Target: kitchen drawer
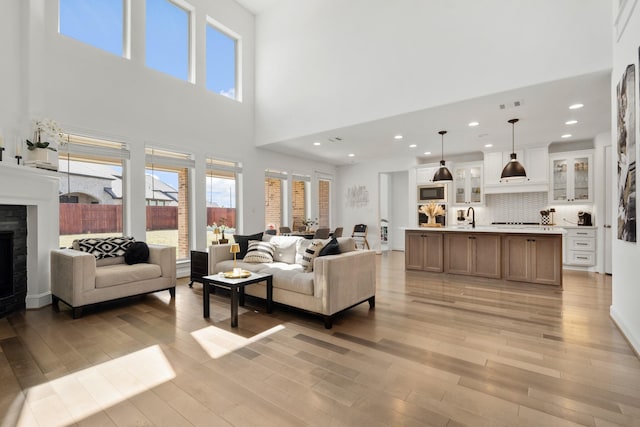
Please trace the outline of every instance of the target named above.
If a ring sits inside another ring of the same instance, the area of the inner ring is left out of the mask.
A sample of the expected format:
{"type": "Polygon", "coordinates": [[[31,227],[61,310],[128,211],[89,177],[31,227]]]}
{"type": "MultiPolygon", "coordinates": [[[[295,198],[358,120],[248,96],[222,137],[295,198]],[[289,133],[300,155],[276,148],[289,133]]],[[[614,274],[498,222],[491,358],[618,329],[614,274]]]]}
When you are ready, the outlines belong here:
{"type": "Polygon", "coordinates": [[[595,238],[596,236],[596,230],[594,229],[587,229],[573,228],[569,228],[571,229],[567,229],[567,236],[570,237],[582,237],[595,238]]]}
{"type": "Polygon", "coordinates": [[[570,251],[568,254],[568,264],[574,265],[591,266],[595,265],[595,256],[596,256],[594,252],[590,252],[570,251]]]}
{"type": "Polygon", "coordinates": [[[596,247],[595,240],[594,238],[574,237],[568,237],[568,250],[589,251],[595,251],[596,247]]]}

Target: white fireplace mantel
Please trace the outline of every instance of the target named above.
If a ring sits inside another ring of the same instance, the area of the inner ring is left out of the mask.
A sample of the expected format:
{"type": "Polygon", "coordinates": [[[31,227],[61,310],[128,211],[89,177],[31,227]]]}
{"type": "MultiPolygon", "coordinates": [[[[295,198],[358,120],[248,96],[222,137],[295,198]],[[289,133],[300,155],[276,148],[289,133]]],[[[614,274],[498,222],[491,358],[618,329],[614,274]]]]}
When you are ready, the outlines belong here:
{"type": "Polygon", "coordinates": [[[16,165],[13,160],[5,160],[0,163],[0,204],[13,205],[27,205],[27,285],[26,308],[38,308],[51,303],[50,271],[50,251],[59,247],[59,175],[55,172],[16,165]]]}

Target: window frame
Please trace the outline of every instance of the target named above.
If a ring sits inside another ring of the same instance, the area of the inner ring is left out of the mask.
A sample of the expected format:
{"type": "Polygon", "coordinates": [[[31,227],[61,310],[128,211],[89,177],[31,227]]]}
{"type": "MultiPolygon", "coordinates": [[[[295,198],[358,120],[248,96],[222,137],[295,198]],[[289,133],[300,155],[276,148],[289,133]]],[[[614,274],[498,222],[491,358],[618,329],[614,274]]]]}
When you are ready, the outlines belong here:
{"type": "MultiPolygon", "coordinates": [[[[120,235],[125,236],[129,231],[129,225],[127,222],[128,196],[126,183],[128,178],[127,173],[127,163],[130,159],[130,153],[127,144],[110,139],[86,136],[75,133],[65,133],[61,138],[61,142],[58,148],[58,163],[62,164],[65,162],[73,161],[98,164],[117,165],[119,159],[119,166],[121,170],[121,203],[122,208],[120,222],[121,220],[122,227],[120,235]]],[[[59,195],[59,199],[64,196],[68,198],[73,197],[77,200],[79,196],[69,196],[70,192],[70,178],[69,163],[67,163],[67,171],[58,171],[61,176],[60,182],[67,180],[67,192],[59,195]]]]}
{"type": "MultiPolygon", "coordinates": [[[[167,2],[184,11],[187,15],[187,78],[184,80],[194,85],[196,82],[196,26],[195,7],[191,4],[183,0],[160,0],[167,2]]],[[[147,62],[148,49],[147,42],[147,23],[146,0],[145,1],[145,32],[144,36],[145,40],[145,49],[144,62],[146,67],[155,71],[160,72],[174,78],[181,80],[183,80],[182,78],[168,73],[162,70],[149,66],[147,62]]]]}
{"type": "Polygon", "coordinates": [[[59,0],[55,2],[57,18],[57,34],[77,41],[86,45],[93,47],[110,54],[127,59],[131,59],[131,10],[131,0],[121,0],[122,4],[122,32],[121,36],[122,38],[121,52],[119,55],[94,44],[88,42],[66,34],[62,32],[61,25],[61,7],[60,3],[65,0],[59,0]]]}
{"type": "MultiPolygon", "coordinates": [[[[185,257],[180,257],[180,218],[178,215],[178,240],[176,244],[177,261],[184,261],[189,259],[189,251],[194,249],[194,211],[195,201],[193,196],[195,183],[194,179],[195,161],[193,158],[193,154],[183,151],[165,148],[149,144],[145,144],[145,190],[144,194],[145,200],[145,216],[147,206],[155,206],[147,204],[146,195],[146,176],[149,165],[153,165],[151,169],[179,173],[181,169],[186,169],[188,189],[186,189],[187,199],[187,245],[185,257]]],[[[180,206],[179,199],[176,207],[180,206]]],[[[177,188],[178,194],[181,188],[177,188]]]]}
{"type": "Polygon", "coordinates": [[[206,29],[209,26],[235,41],[235,98],[225,97],[239,102],[243,102],[242,67],[243,64],[242,59],[243,43],[241,35],[208,15],[206,16],[205,37],[205,88],[211,92],[224,96],[207,88],[206,73],[206,69],[209,65],[206,59],[208,51],[206,44],[206,29]]]}

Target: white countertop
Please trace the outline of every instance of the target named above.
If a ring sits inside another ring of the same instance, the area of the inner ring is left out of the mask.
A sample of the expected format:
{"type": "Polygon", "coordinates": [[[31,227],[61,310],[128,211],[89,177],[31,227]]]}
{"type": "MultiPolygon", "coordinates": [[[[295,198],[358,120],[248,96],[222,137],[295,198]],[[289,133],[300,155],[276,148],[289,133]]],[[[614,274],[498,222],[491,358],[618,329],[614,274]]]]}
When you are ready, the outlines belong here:
{"type": "Polygon", "coordinates": [[[405,230],[410,231],[452,232],[458,232],[491,233],[502,233],[525,234],[566,234],[564,227],[552,226],[520,225],[522,226],[512,225],[477,225],[474,229],[469,225],[460,226],[454,225],[455,226],[437,227],[406,227],[405,230]]]}

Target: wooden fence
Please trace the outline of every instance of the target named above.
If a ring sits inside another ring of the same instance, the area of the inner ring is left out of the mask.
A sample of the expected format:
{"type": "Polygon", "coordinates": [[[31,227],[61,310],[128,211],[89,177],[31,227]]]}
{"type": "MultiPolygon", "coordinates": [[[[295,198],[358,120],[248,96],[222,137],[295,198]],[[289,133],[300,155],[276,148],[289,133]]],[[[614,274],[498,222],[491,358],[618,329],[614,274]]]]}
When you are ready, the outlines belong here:
{"type": "MultiPolygon", "coordinates": [[[[60,235],[118,232],[123,230],[122,217],[122,205],[89,204],[60,203],[60,235]]],[[[178,229],[178,206],[146,206],[146,222],[148,231],[178,229]]],[[[225,224],[229,227],[235,228],[235,208],[218,208],[208,207],[207,212],[207,226],[213,223],[222,224],[221,218],[225,218],[225,224]]]]}

